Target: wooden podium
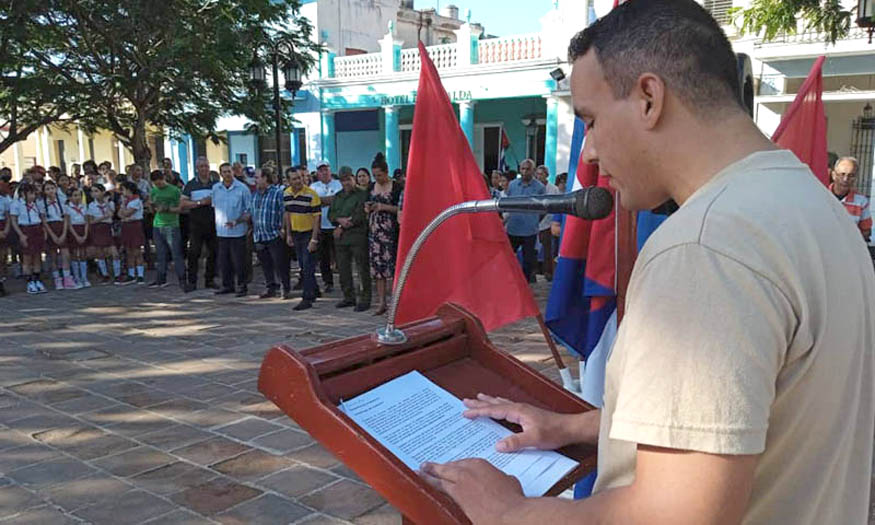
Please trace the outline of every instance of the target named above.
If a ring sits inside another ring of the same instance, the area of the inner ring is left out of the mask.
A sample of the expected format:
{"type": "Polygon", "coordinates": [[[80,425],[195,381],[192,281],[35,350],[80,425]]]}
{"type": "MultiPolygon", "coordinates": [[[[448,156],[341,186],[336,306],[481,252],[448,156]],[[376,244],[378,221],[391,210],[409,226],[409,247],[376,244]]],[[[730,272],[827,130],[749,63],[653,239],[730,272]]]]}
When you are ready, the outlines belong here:
{"type": "MultiPolygon", "coordinates": [[[[465,524],[470,522],[459,507],[446,495],[432,488],[377,441],[337,408],[341,399],[350,399],[398,376],[417,370],[437,384],[460,398],[472,398],[481,392],[563,413],[580,413],[594,408],[510,356],[496,349],[489,341],[480,321],[459,306],[447,304],[440,308],[435,317],[402,326],[409,340],[403,345],[379,345],[370,334],[339,341],[298,352],[286,346],[273,347],[262,362],[259,378],[259,390],[270,400],[378,492],[404,515],[406,523],[429,524],[465,524]]],[[[575,445],[558,450],[581,464],[554,486],[547,495],[558,495],[595,468],[597,450],[593,447],[575,445]]]]}

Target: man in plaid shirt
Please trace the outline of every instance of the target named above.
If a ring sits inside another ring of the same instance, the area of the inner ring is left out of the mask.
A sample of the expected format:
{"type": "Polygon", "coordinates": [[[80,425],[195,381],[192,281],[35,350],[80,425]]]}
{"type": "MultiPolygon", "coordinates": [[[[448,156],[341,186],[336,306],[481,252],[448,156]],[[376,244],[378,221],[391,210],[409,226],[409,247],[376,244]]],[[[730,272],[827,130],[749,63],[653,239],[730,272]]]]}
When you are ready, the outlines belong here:
{"type": "Polygon", "coordinates": [[[288,257],[283,235],[283,216],[284,212],[283,191],[281,187],[274,184],[273,173],[256,170],[255,176],[256,190],[252,193],[250,206],[253,225],[253,233],[256,252],[265,276],[266,286],[265,292],[261,294],[259,298],[272,298],[277,296],[279,286],[277,279],[282,284],[283,292],[283,299],[291,299],[291,292],[288,257]]]}
{"type": "Polygon", "coordinates": [[[871,236],[872,224],[868,198],[854,191],[859,167],[858,161],[853,157],[842,157],[836,161],[832,174],[833,183],[829,186],[833,193],[842,203],[860,230],[864,240],[869,241],[871,236]]]}

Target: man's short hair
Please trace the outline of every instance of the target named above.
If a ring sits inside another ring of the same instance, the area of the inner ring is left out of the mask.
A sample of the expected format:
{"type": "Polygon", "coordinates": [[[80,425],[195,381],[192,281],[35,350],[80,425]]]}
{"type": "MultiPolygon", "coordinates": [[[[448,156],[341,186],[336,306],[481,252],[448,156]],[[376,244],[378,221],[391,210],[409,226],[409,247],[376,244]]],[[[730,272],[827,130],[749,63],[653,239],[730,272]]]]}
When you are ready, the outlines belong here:
{"type": "Polygon", "coordinates": [[[838,166],[841,162],[849,162],[853,164],[855,173],[859,171],[859,163],[858,159],[852,156],[844,156],[837,159],[834,165],[834,168],[838,166]]]}
{"type": "Polygon", "coordinates": [[[536,168],[536,171],[543,171],[549,175],[549,168],[545,165],[541,165],[536,168]]]}
{"type": "Polygon", "coordinates": [[[690,110],[702,117],[718,115],[727,108],[742,109],[736,57],[724,32],[711,15],[700,5],[693,0],[629,0],[615,8],[607,15],[576,35],[569,46],[569,61],[574,62],[592,48],[616,99],[626,99],[642,74],[651,73],[659,76],[674,95],[690,110]]]}
{"type": "Polygon", "coordinates": [[[223,162],[225,163],[221,163],[219,167],[219,171],[220,171],[224,168],[227,167],[231,170],[232,166],[229,162],[223,162]]]}
{"type": "Polygon", "coordinates": [[[150,181],[154,181],[165,178],[165,175],[163,171],[159,170],[155,170],[151,172],[150,177],[150,181]]]}
{"type": "Polygon", "coordinates": [[[343,179],[347,177],[353,177],[354,175],[352,168],[349,166],[342,166],[339,168],[338,175],[338,179],[343,179]]]}

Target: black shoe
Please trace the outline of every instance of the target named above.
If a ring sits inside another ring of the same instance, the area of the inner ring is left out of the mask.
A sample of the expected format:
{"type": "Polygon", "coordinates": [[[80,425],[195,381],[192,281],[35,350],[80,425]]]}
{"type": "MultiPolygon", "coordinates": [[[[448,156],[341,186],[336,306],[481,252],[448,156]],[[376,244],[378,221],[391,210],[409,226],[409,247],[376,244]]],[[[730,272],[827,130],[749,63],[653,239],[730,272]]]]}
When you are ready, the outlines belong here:
{"type": "Polygon", "coordinates": [[[284,300],[288,300],[293,298],[294,296],[293,292],[289,290],[290,291],[284,291],[282,295],[282,299],[284,300]]]}
{"type": "Polygon", "coordinates": [[[294,292],[295,291],[299,291],[303,289],[303,287],[302,282],[298,281],[293,287],[294,292]]]}
{"type": "Polygon", "coordinates": [[[5,297],[6,295],[6,291],[4,286],[2,282],[0,282],[0,297],[5,297]]]}
{"type": "Polygon", "coordinates": [[[246,287],[243,287],[238,290],[235,295],[238,298],[247,296],[248,295],[248,291],[246,287]]]}
{"type": "Polygon", "coordinates": [[[317,298],[321,298],[323,294],[322,293],[322,292],[318,287],[316,291],[316,296],[317,298]]]}
{"type": "Polygon", "coordinates": [[[353,301],[349,300],[342,300],[339,302],[335,304],[336,308],[345,308],[354,306],[357,304],[353,301]]]}
{"type": "Polygon", "coordinates": [[[312,302],[303,300],[301,302],[296,305],[293,309],[295,311],[300,311],[312,308],[312,302]]]}
{"type": "Polygon", "coordinates": [[[229,288],[222,288],[213,293],[215,294],[213,295],[225,295],[234,293],[234,290],[229,288]]]}
{"type": "Polygon", "coordinates": [[[276,290],[271,288],[272,289],[267,289],[266,291],[259,295],[260,300],[261,299],[275,298],[278,294],[276,290]]]}
{"type": "Polygon", "coordinates": [[[205,289],[219,289],[219,286],[213,281],[205,281],[204,286],[205,289]]]}
{"type": "Polygon", "coordinates": [[[363,312],[368,310],[372,307],[371,306],[370,304],[357,304],[354,310],[356,312],[363,312]]]}
{"type": "Polygon", "coordinates": [[[334,290],[334,288],[332,284],[326,284],[325,287],[325,293],[332,293],[334,290]]]}
{"type": "Polygon", "coordinates": [[[188,293],[192,292],[196,289],[196,285],[191,283],[185,283],[182,288],[184,293],[188,293]]]}

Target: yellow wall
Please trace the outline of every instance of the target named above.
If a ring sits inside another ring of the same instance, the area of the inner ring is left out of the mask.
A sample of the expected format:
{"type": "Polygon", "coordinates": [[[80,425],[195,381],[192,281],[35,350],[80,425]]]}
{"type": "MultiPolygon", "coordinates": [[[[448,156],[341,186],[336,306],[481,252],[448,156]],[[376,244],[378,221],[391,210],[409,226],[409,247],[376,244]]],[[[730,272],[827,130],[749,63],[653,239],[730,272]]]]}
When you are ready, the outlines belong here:
{"type": "Polygon", "coordinates": [[[216,144],[209,140],[206,141],[207,157],[210,163],[211,169],[217,171],[220,164],[227,162],[229,162],[229,150],[227,142],[227,135],[224,133],[220,133],[224,140],[216,144]]]}

